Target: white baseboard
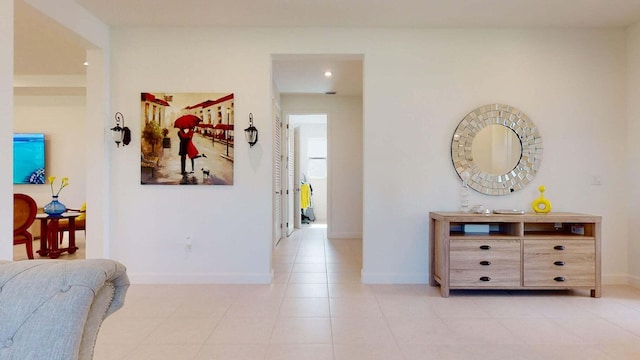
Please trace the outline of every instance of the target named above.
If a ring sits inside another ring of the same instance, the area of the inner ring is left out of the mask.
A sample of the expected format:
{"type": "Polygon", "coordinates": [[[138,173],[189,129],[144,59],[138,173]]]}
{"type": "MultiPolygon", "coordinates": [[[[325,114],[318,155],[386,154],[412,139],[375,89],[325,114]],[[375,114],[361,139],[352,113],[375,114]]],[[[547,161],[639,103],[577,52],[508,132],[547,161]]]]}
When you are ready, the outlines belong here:
{"type": "Polygon", "coordinates": [[[155,274],[133,273],[128,273],[131,284],[270,284],[273,277],[273,270],[269,273],[241,274],[225,273],[227,274],[155,274]]]}
{"type": "Polygon", "coordinates": [[[428,273],[372,273],[366,272],[362,269],[361,274],[362,283],[367,284],[428,284],[428,273]]]}
{"type": "Polygon", "coordinates": [[[634,287],[639,288],[640,288],[640,277],[633,276],[629,276],[629,279],[628,284],[634,287]]]}
{"type": "Polygon", "coordinates": [[[602,275],[602,284],[605,285],[625,285],[630,284],[630,277],[631,276],[627,275],[617,274],[619,275],[602,275]]]}
{"type": "MultiPolygon", "coordinates": [[[[132,284],[271,284],[274,275],[273,270],[268,273],[242,274],[161,274],[127,273],[132,284]]],[[[362,284],[428,284],[428,273],[372,273],[361,271],[362,284]]],[[[635,287],[640,288],[640,277],[625,275],[607,275],[602,278],[603,285],[629,285],[635,287]]],[[[354,238],[350,236],[348,238],[354,238]]]]}
{"type": "Polygon", "coordinates": [[[327,234],[327,237],[331,239],[361,239],[362,237],[362,232],[332,232],[327,234]]]}

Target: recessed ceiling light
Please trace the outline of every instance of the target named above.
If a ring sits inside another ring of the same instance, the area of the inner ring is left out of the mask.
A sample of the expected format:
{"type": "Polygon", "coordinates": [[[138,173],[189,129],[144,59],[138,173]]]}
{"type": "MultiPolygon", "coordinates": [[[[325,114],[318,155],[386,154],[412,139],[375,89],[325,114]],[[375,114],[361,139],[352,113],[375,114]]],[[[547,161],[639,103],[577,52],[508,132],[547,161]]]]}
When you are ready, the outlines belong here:
{"type": "Polygon", "coordinates": [[[326,77],[330,77],[332,76],[332,72],[328,70],[326,72],[325,70],[324,76],[326,77]]]}
{"type": "Polygon", "coordinates": [[[88,66],[89,64],[86,60],[83,64],[84,66],[88,66]]]}

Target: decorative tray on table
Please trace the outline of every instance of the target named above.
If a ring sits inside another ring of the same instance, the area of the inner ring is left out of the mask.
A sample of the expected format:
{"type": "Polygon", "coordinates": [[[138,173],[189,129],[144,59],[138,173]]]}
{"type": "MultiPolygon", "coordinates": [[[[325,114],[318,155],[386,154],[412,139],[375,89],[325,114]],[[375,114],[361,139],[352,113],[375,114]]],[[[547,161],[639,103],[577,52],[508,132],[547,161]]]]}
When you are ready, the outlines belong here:
{"type": "Polygon", "coordinates": [[[524,210],[514,209],[494,209],[493,212],[494,214],[511,215],[521,215],[525,213],[525,211],[524,210]]]}

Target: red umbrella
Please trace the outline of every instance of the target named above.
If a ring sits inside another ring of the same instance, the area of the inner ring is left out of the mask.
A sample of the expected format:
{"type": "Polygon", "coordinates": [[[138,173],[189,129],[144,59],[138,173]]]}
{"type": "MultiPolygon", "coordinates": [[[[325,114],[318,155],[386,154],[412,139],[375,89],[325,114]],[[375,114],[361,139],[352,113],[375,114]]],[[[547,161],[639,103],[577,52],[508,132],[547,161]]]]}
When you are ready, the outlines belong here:
{"type": "Polygon", "coordinates": [[[194,115],[187,114],[179,117],[175,120],[174,125],[175,128],[185,129],[186,128],[192,128],[196,127],[197,124],[202,121],[201,119],[194,115]]]}

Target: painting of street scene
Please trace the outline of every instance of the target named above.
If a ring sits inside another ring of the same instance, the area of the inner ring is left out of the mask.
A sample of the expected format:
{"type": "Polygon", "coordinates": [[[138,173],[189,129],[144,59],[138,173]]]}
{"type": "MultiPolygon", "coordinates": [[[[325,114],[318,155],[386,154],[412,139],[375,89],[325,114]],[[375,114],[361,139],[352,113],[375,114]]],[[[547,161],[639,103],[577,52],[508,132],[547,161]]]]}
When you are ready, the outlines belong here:
{"type": "Polygon", "coordinates": [[[225,92],[219,93],[180,93],[142,92],[141,100],[141,184],[168,185],[233,185],[234,142],[234,94],[225,92]]]}

